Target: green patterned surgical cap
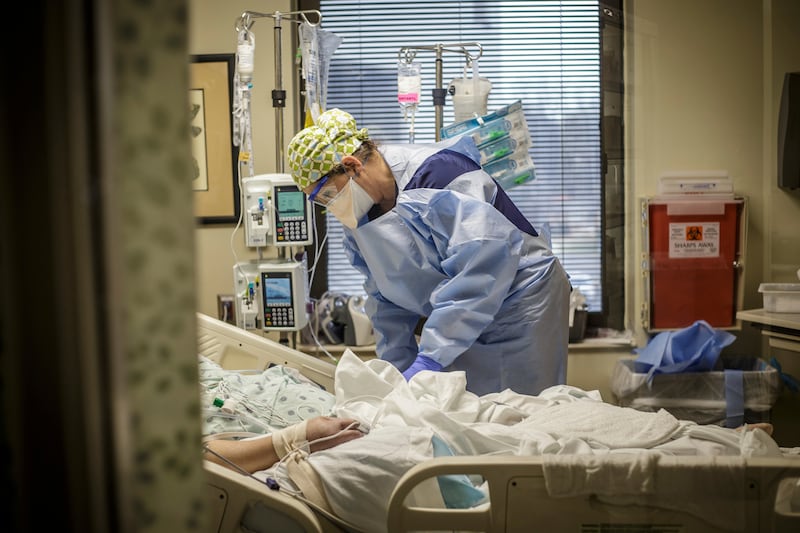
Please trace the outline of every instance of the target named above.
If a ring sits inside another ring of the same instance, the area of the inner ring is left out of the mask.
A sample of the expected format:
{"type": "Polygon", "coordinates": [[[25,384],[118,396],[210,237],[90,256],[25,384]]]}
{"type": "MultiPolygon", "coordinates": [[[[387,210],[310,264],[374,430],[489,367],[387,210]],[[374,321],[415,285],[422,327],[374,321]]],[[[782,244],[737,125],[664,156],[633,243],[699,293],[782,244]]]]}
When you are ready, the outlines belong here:
{"type": "Polygon", "coordinates": [[[339,164],[343,156],[350,155],[361,145],[362,141],[368,139],[367,129],[358,130],[354,118],[348,113],[339,109],[331,109],[321,114],[315,124],[302,130],[293,137],[288,146],[288,159],[293,179],[300,189],[304,189],[328,174],[332,168],[339,164]]]}

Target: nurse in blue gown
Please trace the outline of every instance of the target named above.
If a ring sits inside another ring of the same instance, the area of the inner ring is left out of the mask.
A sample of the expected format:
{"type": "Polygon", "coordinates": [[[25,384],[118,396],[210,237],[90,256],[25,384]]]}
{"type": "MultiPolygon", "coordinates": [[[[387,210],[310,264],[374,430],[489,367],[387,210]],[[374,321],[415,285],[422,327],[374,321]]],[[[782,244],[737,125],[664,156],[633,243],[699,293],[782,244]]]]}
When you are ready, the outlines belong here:
{"type": "Polygon", "coordinates": [[[468,390],[479,395],[510,389],[518,393],[537,394],[547,387],[565,383],[567,362],[569,294],[568,276],[546,242],[493,179],[478,165],[479,156],[472,140],[464,138],[423,145],[378,145],[368,137],[366,129],[358,129],[352,116],[338,108],[322,113],[315,124],[299,132],[290,142],[287,153],[294,180],[312,201],[322,205],[344,225],[344,247],[352,265],[366,277],[367,312],[375,329],[377,356],[394,364],[408,380],[421,371],[465,371],[468,390]],[[425,319],[418,339],[414,332],[420,319],[425,319]]]}

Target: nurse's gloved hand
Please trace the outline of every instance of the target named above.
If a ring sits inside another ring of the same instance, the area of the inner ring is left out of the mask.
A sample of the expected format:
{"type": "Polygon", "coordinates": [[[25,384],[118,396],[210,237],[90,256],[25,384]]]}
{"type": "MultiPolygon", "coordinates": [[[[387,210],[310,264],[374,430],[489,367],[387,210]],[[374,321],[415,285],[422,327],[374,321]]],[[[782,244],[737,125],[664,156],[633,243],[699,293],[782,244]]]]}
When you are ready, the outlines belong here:
{"type": "Polygon", "coordinates": [[[421,371],[426,370],[436,371],[437,372],[442,370],[442,365],[430,358],[423,355],[419,355],[408,369],[402,372],[404,378],[408,381],[416,374],[421,371]]]}

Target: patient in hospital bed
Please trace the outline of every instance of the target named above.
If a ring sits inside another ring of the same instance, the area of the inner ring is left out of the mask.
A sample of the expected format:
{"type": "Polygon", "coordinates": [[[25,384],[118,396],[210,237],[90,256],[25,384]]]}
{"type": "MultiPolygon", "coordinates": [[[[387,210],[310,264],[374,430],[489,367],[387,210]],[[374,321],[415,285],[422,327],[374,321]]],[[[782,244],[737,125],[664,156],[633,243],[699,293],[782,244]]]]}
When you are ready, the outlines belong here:
{"type": "MultiPolygon", "coordinates": [[[[270,369],[282,379],[280,385],[241,382],[237,384],[270,395],[259,398],[256,404],[269,407],[261,422],[239,420],[240,429],[272,431],[278,446],[266,439],[207,442],[209,459],[251,473],[274,488],[297,494],[365,531],[384,531],[389,497],[399,478],[412,467],[426,460],[447,455],[494,455],[543,456],[548,490],[563,491],[575,487],[558,486],[565,476],[547,477],[548,471],[563,473],[561,460],[579,455],[592,460],[607,460],[636,454],[641,481],[650,476],[659,456],[780,456],[783,452],[770,436],[770,424],[759,424],[735,430],[678,420],[664,410],[652,414],[605,403],[597,391],[585,391],[567,385],[551,387],[537,396],[521,395],[508,390],[479,397],[467,391],[463,373],[422,372],[407,382],[396,368],[382,360],[363,361],[347,351],[336,368],[335,394],[328,393],[288,372],[270,369]],[[297,407],[278,408],[288,397],[295,397],[297,407]]],[[[415,490],[416,503],[431,507],[470,508],[487,500],[483,486],[467,476],[440,476],[415,490]]],[[[224,396],[233,390],[229,376],[221,375],[205,381],[205,398],[224,396]]],[[[204,431],[215,428],[207,419],[204,431]]]]}

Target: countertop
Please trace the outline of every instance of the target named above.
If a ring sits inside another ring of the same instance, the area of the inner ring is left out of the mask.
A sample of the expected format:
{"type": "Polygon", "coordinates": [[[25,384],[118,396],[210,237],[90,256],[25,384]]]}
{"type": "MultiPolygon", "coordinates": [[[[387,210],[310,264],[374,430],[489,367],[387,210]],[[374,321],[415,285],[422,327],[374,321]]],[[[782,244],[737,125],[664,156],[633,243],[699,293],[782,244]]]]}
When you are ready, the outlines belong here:
{"type": "Polygon", "coordinates": [[[766,325],[784,328],[800,332],[800,313],[779,313],[769,312],[762,308],[758,309],[737,311],[737,318],[745,321],[758,323],[766,325]]]}
{"type": "Polygon", "coordinates": [[[737,318],[741,320],[751,322],[760,327],[762,335],[768,338],[771,347],[790,351],[800,353],[800,313],[781,313],[769,312],[762,308],[761,309],[745,310],[737,312],[737,318]]]}

